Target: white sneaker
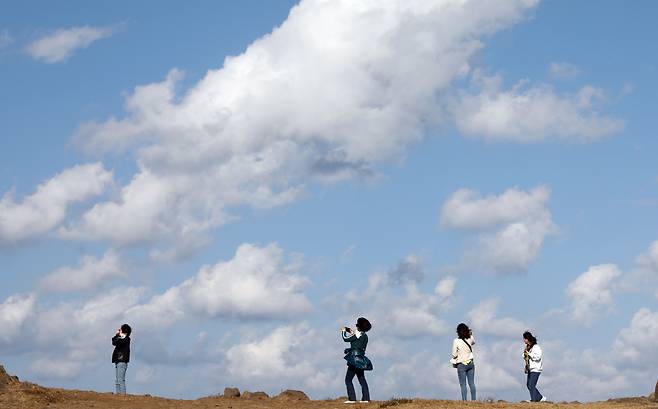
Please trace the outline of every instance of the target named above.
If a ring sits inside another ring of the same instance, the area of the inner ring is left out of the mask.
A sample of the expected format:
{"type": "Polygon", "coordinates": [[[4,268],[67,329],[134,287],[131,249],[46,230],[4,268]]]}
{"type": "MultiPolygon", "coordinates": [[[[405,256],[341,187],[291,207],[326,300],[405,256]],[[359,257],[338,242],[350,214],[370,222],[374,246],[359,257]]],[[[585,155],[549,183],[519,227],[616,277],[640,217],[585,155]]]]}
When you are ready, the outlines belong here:
{"type": "Polygon", "coordinates": [[[348,400],[343,403],[345,404],[355,404],[358,402],[354,401],[348,400]]]}
{"type": "Polygon", "coordinates": [[[357,403],[366,404],[370,403],[370,401],[360,401],[357,403]]]}
{"type": "Polygon", "coordinates": [[[531,401],[529,400],[524,400],[520,402],[524,403],[531,403],[531,401]]]}
{"type": "Polygon", "coordinates": [[[541,402],[546,402],[547,400],[546,396],[543,396],[540,401],[541,402]]]}

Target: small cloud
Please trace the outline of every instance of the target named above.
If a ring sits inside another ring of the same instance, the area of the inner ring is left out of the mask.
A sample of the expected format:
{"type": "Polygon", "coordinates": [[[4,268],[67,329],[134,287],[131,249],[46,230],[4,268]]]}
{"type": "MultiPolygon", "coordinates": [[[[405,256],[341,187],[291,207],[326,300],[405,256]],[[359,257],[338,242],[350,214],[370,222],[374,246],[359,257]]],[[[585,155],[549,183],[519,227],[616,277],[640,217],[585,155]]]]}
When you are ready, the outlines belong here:
{"type": "Polygon", "coordinates": [[[395,284],[416,283],[420,282],[425,277],[425,273],[422,261],[417,255],[411,254],[404,259],[398,262],[397,266],[388,272],[388,278],[390,282],[395,284]]]}
{"type": "Polygon", "coordinates": [[[54,33],[43,37],[35,41],[26,48],[27,53],[37,60],[47,63],[56,63],[65,61],[72,56],[76,50],[87,47],[97,40],[109,37],[117,31],[113,27],[107,27],[80,26],[56,30],[54,33]]]}
{"type": "Polygon", "coordinates": [[[580,75],[582,72],[579,67],[570,63],[564,62],[552,62],[549,67],[549,74],[550,78],[555,79],[565,79],[574,78],[580,75]]]}
{"type": "Polygon", "coordinates": [[[5,30],[0,31],[0,48],[3,48],[12,44],[14,40],[13,39],[6,28],[5,30]]]}
{"type": "Polygon", "coordinates": [[[621,94],[623,96],[624,96],[632,94],[635,90],[636,88],[636,84],[632,82],[628,81],[625,81],[622,87],[621,94]]]}

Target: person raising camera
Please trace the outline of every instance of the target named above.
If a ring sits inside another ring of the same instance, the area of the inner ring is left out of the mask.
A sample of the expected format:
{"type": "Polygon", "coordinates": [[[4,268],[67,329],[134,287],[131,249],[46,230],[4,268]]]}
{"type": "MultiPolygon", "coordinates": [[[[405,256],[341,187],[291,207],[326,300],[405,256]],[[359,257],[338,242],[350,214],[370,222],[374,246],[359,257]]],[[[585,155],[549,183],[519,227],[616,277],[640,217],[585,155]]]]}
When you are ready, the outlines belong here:
{"type": "Polygon", "coordinates": [[[116,394],[126,395],[125,376],[130,357],[130,341],[131,327],[127,324],[123,324],[112,338],[112,345],[115,347],[112,356],[112,361],[115,365],[115,378],[116,394]]]}
{"type": "Polygon", "coordinates": [[[369,388],[363,371],[372,370],[372,363],[365,355],[368,342],[368,337],[366,333],[370,330],[372,326],[366,318],[360,317],[356,323],[354,332],[350,327],[342,327],[341,330],[342,339],[346,342],[350,342],[350,348],[346,349],[344,358],[347,362],[347,372],[345,378],[348,396],[348,400],[343,403],[352,404],[356,403],[356,395],[353,383],[353,379],[356,374],[362,389],[362,399],[358,403],[370,403],[369,388]]]}

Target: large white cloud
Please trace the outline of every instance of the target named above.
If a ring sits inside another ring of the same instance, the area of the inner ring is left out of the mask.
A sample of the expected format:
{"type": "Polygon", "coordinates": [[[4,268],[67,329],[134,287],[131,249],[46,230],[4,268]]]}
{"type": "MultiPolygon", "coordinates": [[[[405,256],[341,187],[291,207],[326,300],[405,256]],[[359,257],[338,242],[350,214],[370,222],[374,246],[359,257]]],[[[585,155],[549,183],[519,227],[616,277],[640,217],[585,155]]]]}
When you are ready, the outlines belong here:
{"type": "Polygon", "coordinates": [[[275,243],[262,247],[246,244],[240,246],[231,260],[204,267],[193,277],[142,304],[134,307],[127,312],[134,320],[147,327],[163,327],[185,317],[192,316],[211,318],[219,317],[245,319],[286,319],[302,315],[311,311],[311,304],[303,290],[309,283],[308,279],[295,273],[300,266],[293,262],[285,264],[283,250],[275,243]]]}
{"type": "Polygon", "coordinates": [[[140,169],[116,200],[98,204],[67,231],[73,236],[106,239],[123,244],[181,236],[193,237],[231,220],[231,209],[243,206],[266,208],[292,202],[310,181],[331,182],[357,176],[371,177],[378,162],[402,158],[408,145],[420,141],[424,128],[444,117],[437,94],[448,90],[452,82],[470,71],[469,60],[481,46],[481,38],[518,22],[538,2],[534,0],[491,1],[485,4],[475,1],[364,1],[357,4],[350,1],[305,0],[293,9],[285,22],[270,34],[252,43],[243,54],[226,59],[222,68],[209,71],[200,81],[178,96],[175,87],[182,73],[173,69],[163,82],[140,86],[126,99],[126,117],[82,125],[76,138],[78,144],[93,152],[135,149],[140,169]]]}
{"type": "Polygon", "coordinates": [[[49,63],[55,63],[65,61],[72,56],[75,51],[87,47],[97,40],[111,36],[115,31],[115,29],[108,27],[78,26],[77,27],[63,28],[58,30],[35,41],[28,46],[26,50],[34,59],[49,63]]]}
{"type": "Polygon", "coordinates": [[[457,126],[462,133],[491,140],[503,140],[521,142],[534,142],[553,138],[589,142],[619,132],[623,127],[623,121],[599,114],[594,108],[605,99],[603,91],[591,86],[584,86],[576,94],[559,95],[548,85],[529,87],[522,80],[509,90],[502,90],[500,77],[482,79],[482,92],[475,94],[463,93],[459,102],[455,108],[455,118],[457,126]]]}
{"type": "Polygon", "coordinates": [[[108,250],[101,259],[88,255],[83,257],[78,267],[62,267],[57,269],[40,280],[39,287],[43,292],[71,292],[91,290],[96,289],[105,283],[113,279],[126,276],[127,274],[122,264],[118,253],[113,250],[108,250]]]}
{"type": "Polygon", "coordinates": [[[622,274],[621,270],[614,264],[603,264],[592,266],[567,286],[566,292],[571,302],[571,307],[570,312],[573,319],[580,322],[589,323],[600,314],[613,307],[613,292],[615,283],[614,280],[622,274]]]}
{"type": "Polygon", "coordinates": [[[441,209],[440,219],[442,227],[480,231],[477,248],[469,253],[469,263],[474,263],[487,270],[500,273],[519,272],[526,271],[538,255],[546,236],[555,233],[557,228],[546,205],[550,196],[550,190],[543,185],[528,191],[524,191],[517,188],[511,188],[499,195],[481,196],[478,192],[468,189],[459,189],[446,200],[441,209]]]}
{"type": "Polygon", "coordinates": [[[112,173],[104,169],[101,163],[79,165],[63,171],[37,187],[36,192],[26,197],[19,203],[15,201],[11,192],[5,193],[0,200],[0,246],[38,237],[50,231],[64,221],[69,206],[74,203],[84,201],[94,196],[101,194],[112,180],[112,173]]]}

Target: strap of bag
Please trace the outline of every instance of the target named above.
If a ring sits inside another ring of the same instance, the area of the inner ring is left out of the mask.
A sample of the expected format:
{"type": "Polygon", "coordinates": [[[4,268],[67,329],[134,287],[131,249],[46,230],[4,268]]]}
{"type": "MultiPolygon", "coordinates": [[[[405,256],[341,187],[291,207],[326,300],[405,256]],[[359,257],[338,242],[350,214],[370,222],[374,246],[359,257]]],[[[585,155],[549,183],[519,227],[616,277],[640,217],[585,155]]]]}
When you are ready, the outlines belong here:
{"type": "Polygon", "coordinates": [[[465,342],[463,343],[466,343],[472,353],[472,347],[465,339],[461,338],[459,339],[463,339],[461,340],[465,342]]]}

